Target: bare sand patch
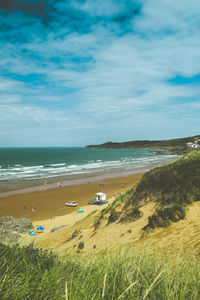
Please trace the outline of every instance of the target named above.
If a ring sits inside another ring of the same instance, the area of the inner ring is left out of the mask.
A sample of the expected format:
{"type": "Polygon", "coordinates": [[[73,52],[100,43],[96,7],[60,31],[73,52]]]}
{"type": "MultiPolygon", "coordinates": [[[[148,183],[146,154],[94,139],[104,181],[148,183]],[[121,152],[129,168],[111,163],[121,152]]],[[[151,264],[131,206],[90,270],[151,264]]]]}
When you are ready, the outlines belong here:
{"type": "Polygon", "coordinates": [[[161,251],[165,250],[167,254],[168,253],[174,254],[175,256],[180,252],[185,250],[200,257],[200,200],[188,206],[187,211],[186,218],[176,223],[172,223],[168,228],[162,228],[154,230],[152,233],[148,234],[145,238],[140,241],[143,244],[151,245],[152,248],[160,249],[161,251]]]}
{"type": "MultiPolygon", "coordinates": [[[[70,216],[62,217],[57,218],[56,224],[60,224],[67,220],[73,220],[73,223],[65,228],[61,229],[53,234],[49,233],[51,226],[44,222],[40,224],[47,225],[47,232],[34,238],[34,241],[36,247],[47,249],[51,249],[56,252],[61,256],[63,256],[67,253],[76,253],[80,241],[84,243],[84,249],[80,251],[83,253],[99,253],[104,252],[108,249],[111,250],[115,250],[122,246],[128,247],[133,247],[148,246],[148,248],[161,254],[165,255],[166,253],[172,257],[176,257],[180,253],[189,252],[198,256],[200,255],[200,202],[196,202],[188,207],[186,218],[176,223],[172,223],[170,227],[157,229],[153,231],[143,238],[142,235],[143,231],[142,229],[148,222],[148,216],[152,215],[154,208],[154,203],[152,202],[143,206],[141,210],[143,214],[141,218],[134,221],[135,222],[119,223],[115,222],[107,225],[107,219],[95,233],[94,228],[94,222],[95,218],[100,212],[96,212],[85,218],[84,215],[75,217],[75,213],[71,213],[70,216]],[[74,232],[78,233],[73,237],[74,232]]],[[[28,237],[24,242],[28,243],[33,240],[31,237],[28,237]]],[[[86,205],[86,209],[89,215],[90,212],[86,205]]],[[[98,210],[102,209],[100,206],[98,210]]]]}

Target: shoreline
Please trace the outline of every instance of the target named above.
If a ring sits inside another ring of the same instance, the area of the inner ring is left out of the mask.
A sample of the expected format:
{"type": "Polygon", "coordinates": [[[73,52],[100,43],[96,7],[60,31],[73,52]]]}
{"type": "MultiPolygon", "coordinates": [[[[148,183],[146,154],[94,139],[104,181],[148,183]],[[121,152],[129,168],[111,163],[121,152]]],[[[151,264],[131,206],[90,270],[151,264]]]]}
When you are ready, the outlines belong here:
{"type": "Polygon", "coordinates": [[[24,194],[39,192],[56,189],[60,186],[60,182],[62,187],[63,187],[93,183],[98,181],[107,179],[112,178],[116,178],[122,176],[126,176],[140,173],[144,173],[156,167],[162,166],[172,162],[176,158],[170,159],[169,158],[165,161],[149,164],[145,166],[136,167],[129,169],[116,169],[104,170],[97,172],[86,173],[82,174],[68,175],[51,177],[47,178],[37,179],[22,180],[14,181],[6,181],[0,182],[0,198],[8,197],[13,195],[24,194]],[[44,184],[45,181],[48,184],[44,184]]]}

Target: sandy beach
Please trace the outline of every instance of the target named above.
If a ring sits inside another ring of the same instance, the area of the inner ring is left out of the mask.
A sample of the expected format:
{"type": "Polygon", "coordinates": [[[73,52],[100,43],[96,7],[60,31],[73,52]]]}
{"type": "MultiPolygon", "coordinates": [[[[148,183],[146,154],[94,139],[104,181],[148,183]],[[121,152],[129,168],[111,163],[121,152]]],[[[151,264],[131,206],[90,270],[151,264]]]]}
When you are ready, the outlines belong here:
{"type": "Polygon", "coordinates": [[[83,184],[73,185],[67,186],[51,189],[45,189],[44,186],[42,191],[37,191],[29,193],[24,193],[12,195],[5,197],[0,198],[0,217],[7,216],[12,216],[17,218],[24,217],[31,219],[31,221],[35,221],[51,219],[57,216],[62,216],[77,210],[81,207],[87,205],[90,201],[94,199],[97,192],[105,192],[108,198],[111,198],[115,195],[124,191],[129,188],[140,179],[143,173],[131,174],[133,175],[115,177],[89,183],[83,184]],[[67,201],[77,201],[79,205],[75,208],[64,207],[67,201]],[[36,211],[34,214],[31,210],[35,207],[36,211]],[[125,185],[122,184],[125,182],[125,185]]]}

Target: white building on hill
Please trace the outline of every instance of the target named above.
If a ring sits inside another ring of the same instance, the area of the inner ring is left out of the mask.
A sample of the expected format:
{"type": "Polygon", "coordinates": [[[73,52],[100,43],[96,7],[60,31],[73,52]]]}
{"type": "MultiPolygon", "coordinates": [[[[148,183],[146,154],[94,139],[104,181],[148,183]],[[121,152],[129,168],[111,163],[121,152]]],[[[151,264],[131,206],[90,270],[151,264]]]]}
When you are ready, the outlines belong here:
{"type": "Polygon", "coordinates": [[[196,149],[200,149],[200,139],[195,139],[194,142],[188,142],[187,145],[188,148],[196,149]]]}

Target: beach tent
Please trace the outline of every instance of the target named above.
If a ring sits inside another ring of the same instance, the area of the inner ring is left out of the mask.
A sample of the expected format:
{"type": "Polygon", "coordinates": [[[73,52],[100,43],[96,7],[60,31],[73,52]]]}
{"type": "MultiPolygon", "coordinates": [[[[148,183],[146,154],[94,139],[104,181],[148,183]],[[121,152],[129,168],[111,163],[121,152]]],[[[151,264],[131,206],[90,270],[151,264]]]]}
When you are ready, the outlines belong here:
{"type": "Polygon", "coordinates": [[[30,236],[34,236],[35,234],[34,230],[32,230],[29,234],[30,236]]]}
{"type": "Polygon", "coordinates": [[[45,229],[44,226],[39,226],[38,225],[37,230],[44,230],[45,229]]]}
{"type": "Polygon", "coordinates": [[[83,213],[85,211],[83,209],[79,209],[78,212],[79,213],[83,213]]]}

